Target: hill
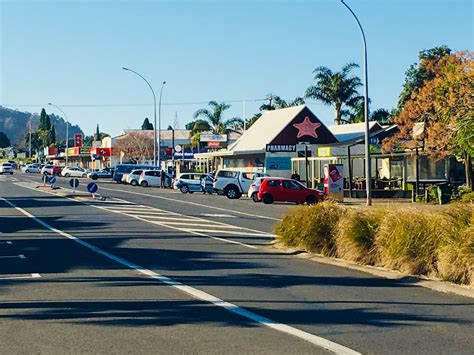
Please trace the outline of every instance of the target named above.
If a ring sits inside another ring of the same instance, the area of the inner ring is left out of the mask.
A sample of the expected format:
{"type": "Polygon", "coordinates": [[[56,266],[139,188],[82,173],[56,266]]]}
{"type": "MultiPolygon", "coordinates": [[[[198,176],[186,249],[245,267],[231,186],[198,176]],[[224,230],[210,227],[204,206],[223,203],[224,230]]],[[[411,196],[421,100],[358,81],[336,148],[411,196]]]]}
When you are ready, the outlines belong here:
{"type": "MultiPolygon", "coordinates": [[[[39,114],[19,111],[17,110],[13,110],[0,106],[0,132],[4,132],[8,137],[14,146],[25,146],[24,136],[29,132],[29,122],[31,118],[32,131],[36,130],[39,124],[39,114]]],[[[66,121],[61,117],[53,114],[49,114],[52,124],[55,128],[57,140],[65,140],[66,134],[66,121]]],[[[75,133],[84,133],[78,125],[71,125],[69,122],[69,137],[72,138],[75,133]]]]}

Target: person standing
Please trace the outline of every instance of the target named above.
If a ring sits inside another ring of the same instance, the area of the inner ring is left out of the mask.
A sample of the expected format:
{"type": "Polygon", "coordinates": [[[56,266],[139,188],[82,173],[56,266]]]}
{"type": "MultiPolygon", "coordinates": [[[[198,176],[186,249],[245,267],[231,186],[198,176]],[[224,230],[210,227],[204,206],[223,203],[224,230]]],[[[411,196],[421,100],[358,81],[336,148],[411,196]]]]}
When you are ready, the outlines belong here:
{"type": "Polygon", "coordinates": [[[300,176],[297,172],[296,169],[292,175],[291,174],[291,179],[298,181],[300,181],[300,176]]]}
{"type": "Polygon", "coordinates": [[[164,170],[163,169],[160,173],[161,183],[160,188],[162,188],[162,189],[166,187],[166,174],[164,170]]]}

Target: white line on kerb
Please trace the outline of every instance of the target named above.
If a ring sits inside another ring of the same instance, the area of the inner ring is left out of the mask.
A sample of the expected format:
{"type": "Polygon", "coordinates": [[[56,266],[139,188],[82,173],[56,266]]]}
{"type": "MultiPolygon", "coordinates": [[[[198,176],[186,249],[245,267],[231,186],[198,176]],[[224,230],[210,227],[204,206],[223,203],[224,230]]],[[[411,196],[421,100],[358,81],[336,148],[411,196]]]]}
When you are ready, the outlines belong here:
{"type": "Polygon", "coordinates": [[[38,273],[32,273],[31,275],[27,276],[16,276],[0,277],[0,280],[10,280],[23,279],[40,278],[41,278],[40,274],[38,273]]]}
{"type": "Polygon", "coordinates": [[[341,345],[326,339],[279,322],[277,322],[249,311],[245,309],[200,290],[192,287],[143,267],[120,257],[114,255],[82,240],[68,233],[53,227],[27,211],[17,206],[8,200],[0,197],[4,201],[9,205],[49,230],[70,239],[96,253],[106,257],[120,264],[137,271],[142,274],[175,288],[197,299],[208,302],[260,324],[281,332],[292,335],[337,354],[360,354],[360,353],[341,345]]]}

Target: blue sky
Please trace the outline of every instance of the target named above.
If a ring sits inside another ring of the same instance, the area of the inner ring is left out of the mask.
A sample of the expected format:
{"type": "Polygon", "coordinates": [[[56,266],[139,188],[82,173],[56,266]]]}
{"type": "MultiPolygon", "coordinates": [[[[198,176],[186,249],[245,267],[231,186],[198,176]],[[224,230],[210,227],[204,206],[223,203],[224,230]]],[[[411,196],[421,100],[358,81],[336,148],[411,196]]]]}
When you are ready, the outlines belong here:
{"type": "MultiPolygon", "coordinates": [[[[348,61],[362,64],[362,45],[359,31],[352,17],[338,0],[292,1],[197,1],[113,1],[75,0],[52,1],[0,0],[0,59],[0,104],[14,109],[37,112],[46,107],[49,101],[62,107],[72,123],[80,125],[87,134],[93,133],[98,122],[102,130],[115,136],[125,128],[138,128],[146,117],[153,117],[152,95],[142,79],[121,69],[125,65],[141,73],[153,86],[157,95],[162,81],[167,80],[163,95],[162,128],[173,123],[176,111],[181,129],[192,118],[192,114],[209,100],[234,101],[227,117],[242,116],[245,98],[247,117],[258,111],[262,99],[270,92],[288,100],[301,95],[312,82],[312,69],[322,65],[337,70],[348,61]]],[[[347,0],[364,26],[368,42],[369,86],[372,108],[392,108],[396,103],[407,67],[415,61],[420,50],[444,44],[455,50],[473,50],[473,6],[470,0],[347,0]]],[[[333,112],[330,107],[311,102],[307,105],[326,123],[332,123],[333,112]]]]}

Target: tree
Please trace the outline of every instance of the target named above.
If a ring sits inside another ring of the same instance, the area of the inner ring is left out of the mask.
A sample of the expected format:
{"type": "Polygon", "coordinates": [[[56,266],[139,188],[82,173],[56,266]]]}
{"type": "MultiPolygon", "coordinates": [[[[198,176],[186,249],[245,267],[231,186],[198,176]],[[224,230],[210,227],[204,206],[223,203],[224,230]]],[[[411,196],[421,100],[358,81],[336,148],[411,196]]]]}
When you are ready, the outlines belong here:
{"type": "Polygon", "coordinates": [[[431,66],[427,66],[428,63],[436,63],[446,56],[451,54],[451,49],[443,45],[444,46],[435,47],[431,49],[420,51],[418,57],[420,63],[413,63],[408,69],[405,74],[405,81],[397,103],[396,114],[399,114],[403,108],[406,102],[410,99],[411,95],[422,87],[426,80],[432,80],[436,75],[436,73],[432,71],[431,66]]]}
{"type": "Polygon", "coordinates": [[[99,127],[99,124],[97,124],[96,131],[94,138],[95,141],[97,141],[101,140],[101,135],[99,127]]]}
{"type": "Polygon", "coordinates": [[[143,123],[141,127],[142,130],[153,130],[153,124],[150,123],[148,118],[145,118],[143,123]]]}
{"type": "Polygon", "coordinates": [[[131,132],[123,137],[117,140],[116,148],[114,148],[114,154],[118,155],[122,152],[124,154],[124,158],[133,162],[144,162],[149,159],[153,156],[153,137],[145,132],[131,132]]]}
{"type": "Polygon", "coordinates": [[[12,146],[11,145],[11,143],[8,137],[4,132],[0,132],[0,148],[4,148],[12,146]]]}
{"type": "Polygon", "coordinates": [[[240,121],[243,127],[243,120],[239,118],[233,118],[229,120],[224,121],[223,115],[224,111],[232,107],[228,104],[224,103],[218,103],[215,101],[210,101],[209,103],[210,109],[200,109],[194,113],[193,117],[196,119],[202,117],[208,121],[214,134],[224,134],[232,131],[238,121],[240,121]]]}
{"type": "Polygon", "coordinates": [[[382,108],[376,110],[371,113],[370,118],[373,121],[377,121],[379,124],[384,125],[392,124],[392,117],[391,113],[387,110],[382,108]]]}
{"type": "Polygon", "coordinates": [[[56,142],[56,134],[54,125],[52,125],[51,130],[49,132],[49,136],[48,141],[49,139],[49,145],[57,143],[56,142]]]}
{"type": "Polygon", "coordinates": [[[168,125],[167,130],[174,130],[174,128],[170,125],[168,125]]]}
{"type": "Polygon", "coordinates": [[[40,121],[38,129],[41,130],[45,130],[46,128],[46,119],[47,115],[45,110],[43,107],[40,114],[40,121]]]}
{"type": "Polygon", "coordinates": [[[268,94],[270,95],[267,95],[267,100],[269,100],[269,104],[262,104],[259,109],[261,111],[266,111],[280,109],[295,106],[301,105],[305,103],[303,98],[299,97],[297,97],[292,101],[288,102],[284,100],[280,97],[272,94],[268,94]]]}
{"type": "Polygon", "coordinates": [[[342,114],[345,107],[352,108],[360,101],[361,97],[358,92],[358,88],[362,85],[359,77],[355,76],[350,76],[351,70],[358,67],[358,65],[354,63],[349,63],[344,66],[340,72],[332,72],[329,68],[322,66],[317,68],[313,71],[316,84],[307,88],[305,93],[305,97],[317,100],[324,104],[333,106],[335,110],[335,124],[339,125],[342,121],[342,114]]]}
{"type": "Polygon", "coordinates": [[[395,146],[400,146],[406,148],[414,148],[420,146],[432,157],[440,159],[453,154],[464,161],[467,186],[472,190],[473,185],[472,162],[474,155],[474,115],[472,93],[474,85],[474,74],[473,53],[463,52],[458,52],[453,54],[447,54],[441,58],[436,57],[424,59],[418,65],[431,75],[423,80],[423,84],[411,94],[410,98],[406,100],[400,113],[393,117],[394,122],[398,125],[400,131],[396,135],[384,141],[384,149],[390,151],[395,146]],[[424,127],[422,134],[414,136],[414,129],[417,123],[422,123],[424,127]]]}

